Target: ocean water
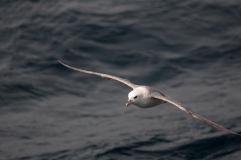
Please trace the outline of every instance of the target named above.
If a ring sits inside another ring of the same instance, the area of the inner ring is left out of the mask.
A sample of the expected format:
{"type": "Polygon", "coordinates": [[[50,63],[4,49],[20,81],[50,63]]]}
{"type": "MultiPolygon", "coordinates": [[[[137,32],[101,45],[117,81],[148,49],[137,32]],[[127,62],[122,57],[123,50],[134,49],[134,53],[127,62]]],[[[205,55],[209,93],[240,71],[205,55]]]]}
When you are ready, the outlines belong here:
{"type": "Polygon", "coordinates": [[[202,159],[211,160],[241,159],[241,137],[229,134],[211,127],[193,118],[176,107],[169,104],[163,104],[153,108],[143,109],[133,106],[125,107],[127,96],[131,89],[120,83],[81,73],[65,68],[57,62],[58,58],[71,66],[126,78],[136,84],[147,85],[157,88],[174,99],[184,104],[202,116],[211,120],[233,131],[241,133],[241,11],[241,0],[215,0],[211,1],[205,0],[164,0],[160,1],[150,0],[119,1],[115,0],[35,0],[13,1],[1,0],[0,6],[0,160],[7,160],[144,160],[148,159],[161,160],[197,160],[202,159]]]}

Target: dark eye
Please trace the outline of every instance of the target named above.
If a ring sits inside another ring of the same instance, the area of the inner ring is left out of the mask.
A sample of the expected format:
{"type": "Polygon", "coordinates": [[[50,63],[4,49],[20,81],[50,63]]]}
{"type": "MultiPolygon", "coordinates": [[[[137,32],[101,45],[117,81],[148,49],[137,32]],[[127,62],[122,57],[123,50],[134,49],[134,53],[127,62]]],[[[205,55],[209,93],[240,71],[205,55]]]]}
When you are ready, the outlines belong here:
{"type": "Polygon", "coordinates": [[[133,98],[136,99],[138,97],[136,96],[133,98]]]}

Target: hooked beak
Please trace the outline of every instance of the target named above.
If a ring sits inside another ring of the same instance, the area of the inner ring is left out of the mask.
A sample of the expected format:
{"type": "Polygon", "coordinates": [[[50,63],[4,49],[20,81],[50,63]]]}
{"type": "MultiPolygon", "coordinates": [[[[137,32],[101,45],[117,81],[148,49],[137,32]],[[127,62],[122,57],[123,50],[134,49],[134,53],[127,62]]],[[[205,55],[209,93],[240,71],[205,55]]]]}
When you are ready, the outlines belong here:
{"type": "Polygon", "coordinates": [[[133,101],[129,100],[128,101],[126,104],[126,107],[128,107],[131,103],[133,101]]]}

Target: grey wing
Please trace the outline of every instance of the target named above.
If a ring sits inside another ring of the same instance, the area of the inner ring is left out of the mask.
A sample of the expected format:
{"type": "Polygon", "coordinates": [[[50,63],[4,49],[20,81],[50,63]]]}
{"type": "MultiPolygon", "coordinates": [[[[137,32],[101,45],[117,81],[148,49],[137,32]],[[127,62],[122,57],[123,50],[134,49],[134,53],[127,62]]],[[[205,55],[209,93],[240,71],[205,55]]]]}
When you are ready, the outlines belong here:
{"type": "Polygon", "coordinates": [[[92,74],[100,77],[105,78],[112,80],[115,80],[121,82],[134,89],[135,88],[138,86],[134,84],[129,81],[130,80],[120,78],[118,77],[106,74],[94,72],[81,69],[80,69],[73,67],[70,66],[58,60],[59,63],[66,67],[76,71],[85,73],[90,74],[92,74]]]}
{"type": "Polygon", "coordinates": [[[229,133],[241,136],[241,134],[239,134],[237,133],[227,129],[207,119],[202,117],[202,116],[199,115],[194,112],[189,108],[178,102],[165,95],[164,96],[157,92],[155,92],[150,95],[154,98],[163,100],[172,104],[182,110],[189,114],[195,118],[211,126],[224,131],[229,133]]]}

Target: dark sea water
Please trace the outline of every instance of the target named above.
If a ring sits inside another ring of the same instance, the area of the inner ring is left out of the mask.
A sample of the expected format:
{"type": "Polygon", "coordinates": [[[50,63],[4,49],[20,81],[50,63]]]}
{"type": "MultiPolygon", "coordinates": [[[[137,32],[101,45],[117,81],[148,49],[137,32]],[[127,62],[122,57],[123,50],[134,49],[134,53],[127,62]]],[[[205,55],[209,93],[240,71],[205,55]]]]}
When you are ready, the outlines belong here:
{"type": "Polygon", "coordinates": [[[201,159],[210,160],[238,160],[241,156],[241,138],[213,128],[193,118],[176,107],[169,104],[163,104],[153,108],[143,109],[133,106],[126,108],[125,105],[130,88],[120,83],[73,71],[64,67],[58,63],[57,59],[76,67],[114,75],[128,79],[137,84],[151,86],[157,88],[171,97],[183,103],[199,114],[235,132],[241,133],[241,0],[235,0],[164,0],[160,1],[154,0],[50,0],[0,0],[0,160],[145,160],[149,159],[160,160],[197,160],[201,159]]]}

